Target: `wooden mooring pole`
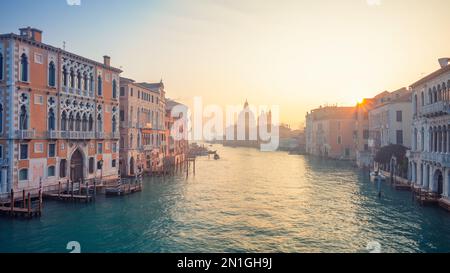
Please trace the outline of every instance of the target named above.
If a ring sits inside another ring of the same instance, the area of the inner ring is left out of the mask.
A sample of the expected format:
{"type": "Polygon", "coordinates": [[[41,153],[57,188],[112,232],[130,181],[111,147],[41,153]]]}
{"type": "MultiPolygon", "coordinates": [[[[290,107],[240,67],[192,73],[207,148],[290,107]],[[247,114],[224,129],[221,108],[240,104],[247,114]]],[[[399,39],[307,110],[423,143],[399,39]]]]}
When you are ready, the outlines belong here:
{"type": "Polygon", "coordinates": [[[25,190],[22,191],[23,204],[23,208],[26,208],[26,197],[25,190]]]}
{"type": "Polygon", "coordinates": [[[14,210],[14,192],[12,188],[11,191],[11,197],[10,195],[11,201],[10,205],[11,213],[12,214],[14,210]]]}

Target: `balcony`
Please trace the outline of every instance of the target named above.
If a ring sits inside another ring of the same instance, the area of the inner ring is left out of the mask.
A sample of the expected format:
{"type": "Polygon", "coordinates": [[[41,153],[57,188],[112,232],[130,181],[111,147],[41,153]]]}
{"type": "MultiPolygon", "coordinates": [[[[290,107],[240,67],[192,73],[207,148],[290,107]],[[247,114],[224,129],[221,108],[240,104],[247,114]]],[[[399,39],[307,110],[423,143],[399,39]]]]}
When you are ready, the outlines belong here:
{"type": "Polygon", "coordinates": [[[436,153],[426,152],[422,152],[421,155],[422,160],[429,161],[433,162],[438,163],[445,167],[450,167],[450,154],[442,153],[436,153]]]}
{"type": "Polygon", "coordinates": [[[448,114],[449,107],[448,106],[444,101],[440,101],[435,103],[423,106],[420,112],[421,116],[429,117],[445,115],[448,114]]]}
{"type": "Polygon", "coordinates": [[[103,132],[96,132],[95,135],[96,138],[99,139],[104,139],[105,137],[105,133],[103,132]]]}
{"type": "Polygon", "coordinates": [[[35,138],[35,130],[17,130],[15,135],[17,139],[23,139],[21,140],[27,139],[31,139],[35,138]]]}
{"type": "Polygon", "coordinates": [[[111,133],[108,134],[109,139],[120,139],[120,132],[113,132],[111,133]]]}
{"type": "Polygon", "coordinates": [[[59,132],[60,136],[65,139],[70,139],[87,140],[95,138],[95,136],[94,132],[80,132],[72,131],[68,131],[66,132],[59,132]]]}

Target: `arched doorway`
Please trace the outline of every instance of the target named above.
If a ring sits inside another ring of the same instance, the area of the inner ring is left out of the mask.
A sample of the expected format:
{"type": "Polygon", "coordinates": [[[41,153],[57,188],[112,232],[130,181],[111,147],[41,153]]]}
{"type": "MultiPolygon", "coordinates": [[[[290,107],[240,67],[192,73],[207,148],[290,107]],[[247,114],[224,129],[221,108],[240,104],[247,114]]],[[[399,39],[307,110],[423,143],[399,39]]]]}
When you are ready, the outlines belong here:
{"type": "Polygon", "coordinates": [[[134,171],[135,167],[134,159],[135,158],[131,157],[130,162],[130,175],[134,175],[134,171]]]}
{"type": "Polygon", "coordinates": [[[75,182],[79,182],[79,181],[84,179],[83,173],[83,156],[80,150],[78,148],[72,155],[70,163],[70,177],[71,181],[75,182]]]}
{"type": "Polygon", "coordinates": [[[436,191],[439,195],[442,195],[443,193],[443,176],[441,171],[439,170],[438,169],[435,173],[434,178],[435,185],[437,186],[436,191]]]}

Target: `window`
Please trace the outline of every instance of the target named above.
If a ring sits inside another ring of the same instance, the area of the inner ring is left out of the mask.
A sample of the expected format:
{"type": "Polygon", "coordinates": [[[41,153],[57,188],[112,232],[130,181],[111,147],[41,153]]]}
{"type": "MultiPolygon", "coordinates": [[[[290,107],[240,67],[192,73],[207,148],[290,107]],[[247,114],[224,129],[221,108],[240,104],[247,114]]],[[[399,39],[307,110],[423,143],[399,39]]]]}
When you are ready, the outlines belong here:
{"type": "Polygon", "coordinates": [[[124,111],[122,110],[120,110],[120,121],[124,121],[125,119],[124,115],[124,111]]]}
{"type": "Polygon", "coordinates": [[[83,89],[84,91],[88,91],[88,77],[86,73],[84,75],[84,84],[83,89]]]}
{"type": "Polygon", "coordinates": [[[19,171],[19,180],[22,181],[27,181],[28,179],[28,169],[23,169],[19,171]]]}
{"type": "Polygon", "coordinates": [[[56,155],[56,144],[52,143],[50,143],[48,147],[48,156],[51,157],[55,157],[56,155]]]}
{"type": "Polygon", "coordinates": [[[20,144],[20,158],[21,160],[26,159],[28,159],[28,144],[20,144]]]}
{"type": "Polygon", "coordinates": [[[369,139],[369,134],[370,136],[369,131],[370,130],[364,130],[363,133],[363,137],[365,140],[369,139]]]}
{"type": "Polygon", "coordinates": [[[50,131],[54,131],[56,129],[55,122],[55,117],[54,110],[52,109],[50,109],[48,116],[48,130],[50,131]]]}
{"type": "Polygon", "coordinates": [[[67,115],[65,111],[62,113],[61,120],[61,130],[63,131],[67,131],[67,115]]]}
{"type": "Polygon", "coordinates": [[[43,55],[41,54],[35,53],[34,56],[34,62],[37,64],[43,64],[43,55]]]}
{"type": "Polygon", "coordinates": [[[89,159],[89,172],[90,174],[94,173],[94,158],[92,157],[90,158],[89,159]]]}
{"type": "Polygon", "coordinates": [[[37,153],[43,153],[44,149],[44,147],[43,143],[35,143],[34,146],[34,152],[37,153]]]}
{"type": "Polygon", "coordinates": [[[22,54],[20,64],[20,72],[21,78],[20,78],[22,82],[28,82],[28,62],[28,58],[26,54],[24,54],[26,53],[22,54]]]}
{"type": "Polygon", "coordinates": [[[117,130],[117,125],[116,116],[113,116],[112,121],[112,131],[114,134],[117,130]]]}
{"type": "Polygon", "coordinates": [[[44,103],[43,96],[41,95],[36,94],[34,97],[34,104],[41,105],[44,103]]]}
{"type": "Polygon", "coordinates": [[[3,159],[3,147],[4,146],[0,145],[0,159],[3,159]]]}
{"type": "Polygon", "coordinates": [[[103,124],[101,115],[99,114],[97,118],[97,132],[103,132],[103,124]]]}
{"type": "Polygon", "coordinates": [[[49,86],[51,87],[55,87],[56,85],[56,70],[54,62],[50,62],[48,70],[48,76],[49,86]]]}
{"type": "Polygon", "coordinates": [[[0,105],[0,133],[4,132],[3,131],[3,107],[1,103],[0,105]]]}
{"type": "Polygon", "coordinates": [[[103,162],[99,161],[97,163],[97,170],[102,170],[102,163],[103,162]]]}
{"type": "Polygon", "coordinates": [[[65,143],[61,143],[61,150],[65,150],[65,143]]]}
{"type": "Polygon", "coordinates": [[[112,168],[115,168],[116,166],[116,160],[115,159],[111,161],[112,163],[111,164],[112,168]]]}
{"type": "Polygon", "coordinates": [[[133,97],[133,88],[130,88],[130,96],[133,97]]]}
{"type": "Polygon", "coordinates": [[[0,80],[3,80],[3,55],[4,54],[0,53],[0,80]]]}
{"type": "Polygon", "coordinates": [[[397,130],[396,132],[396,136],[397,144],[399,145],[403,145],[403,131],[401,130],[397,130]]]}
{"type": "Polygon", "coordinates": [[[68,85],[68,72],[65,66],[63,68],[63,76],[62,74],[63,80],[63,86],[67,87],[68,85]]]}
{"type": "Polygon", "coordinates": [[[396,114],[396,118],[397,122],[402,122],[402,111],[397,111],[396,114]]]}
{"type": "Polygon", "coordinates": [[[27,130],[28,128],[28,114],[27,109],[25,105],[22,105],[21,108],[20,112],[19,129],[22,130],[27,130]]]}
{"type": "Polygon", "coordinates": [[[341,136],[338,136],[337,143],[340,144],[342,143],[342,139],[341,136]]]}
{"type": "Polygon", "coordinates": [[[67,161],[66,159],[62,159],[60,163],[60,178],[62,178],[66,177],[66,173],[67,161]]]}
{"type": "Polygon", "coordinates": [[[98,77],[98,91],[97,89],[98,96],[102,96],[102,79],[100,74],[98,77]]]}
{"type": "Polygon", "coordinates": [[[97,152],[98,154],[102,154],[103,152],[103,143],[98,143],[97,146],[97,152]]]}
{"type": "Polygon", "coordinates": [[[75,74],[73,70],[71,70],[70,75],[70,86],[71,88],[75,88],[75,74]]]}
{"type": "Polygon", "coordinates": [[[126,88],[122,87],[120,89],[120,96],[125,96],[125,89],[126,88]]]}
{"type": "Polygon", "coordinates": [[[115,142],[113,143],[112,144],[112,152],[115,153],[117,152],[117,143],[115,142]]]}
{"type": "Polygon", "coordinates": [[[117,84],[116,80],[113,80],[112,89],[112,96],[114,99],[117,98],[117,84]]]}
{"type": "Polygon", "coordinates": [[[55,166],[49,166],[48,169],[47,173],[47,177],[54,177],[55,175],[55,166]]]}

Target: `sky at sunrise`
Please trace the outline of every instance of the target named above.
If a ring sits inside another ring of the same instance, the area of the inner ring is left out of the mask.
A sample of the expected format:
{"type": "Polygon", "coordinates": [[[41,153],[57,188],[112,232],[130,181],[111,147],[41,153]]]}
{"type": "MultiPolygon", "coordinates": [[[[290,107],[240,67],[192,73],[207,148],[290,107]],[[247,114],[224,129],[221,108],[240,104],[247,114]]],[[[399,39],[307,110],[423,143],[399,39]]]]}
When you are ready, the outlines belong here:
{"type": "Polygon", "coordinates": [[[291,0],[160,0],[81,0],[80,5],[68,5],[78,0],[0,0],[0,33],[18,33],[19,27],[30,26],[44,30],[43,42],[61,48],[65,40],[67,50],[98,61],[105,55],[111,56],[112,65],[124,69],[122,76],[140,81],[157,82],[163,77],[168,97],[191,105],[194,96],[201,96],[205,104],[232,105],[243,104],[246,99],[254,105],[279,105],[281,120],[295,128],[300,126],[308,110],[327,104],[353,105],[363,97],[371,97],[384,90],[395,90],[408,85],[439,68],[437,58],[450,56],[450,36],[447,29],[450,24],[450,1],[446,0],[291,0]]]}

